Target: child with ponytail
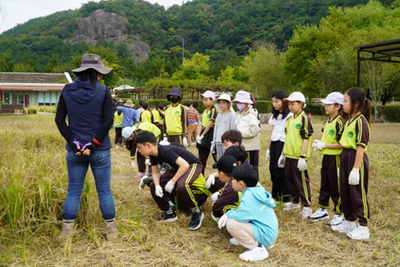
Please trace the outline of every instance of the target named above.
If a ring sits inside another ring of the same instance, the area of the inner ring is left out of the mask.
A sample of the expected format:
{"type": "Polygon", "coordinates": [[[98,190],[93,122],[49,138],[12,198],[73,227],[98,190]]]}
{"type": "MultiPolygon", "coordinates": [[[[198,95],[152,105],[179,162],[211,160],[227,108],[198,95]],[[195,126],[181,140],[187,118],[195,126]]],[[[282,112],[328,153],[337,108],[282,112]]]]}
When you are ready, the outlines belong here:
{"type": "Polygon", "coordinates": [[[371,103],[365,96],[365,91],[361,88],[356,87],[348,90],[344,96],[343,111],[349,115],[349,117],[345,124],[342,136],[339,142],[343,149],[340,158],[341,165],[340,168],[340,193],[342,201],[342,207],[346,221],[339,225],[335,226],[331,226],[332,229],[348,235],[351,239],[360,240],[368,239],[370,235],[368,227],[370,215],[370,210],[367,195],[368,191],[369,165],[369,161],[366,153],[370,137],[371,103]],[[358,218],[358,224],[355,222],[358,218]]]}

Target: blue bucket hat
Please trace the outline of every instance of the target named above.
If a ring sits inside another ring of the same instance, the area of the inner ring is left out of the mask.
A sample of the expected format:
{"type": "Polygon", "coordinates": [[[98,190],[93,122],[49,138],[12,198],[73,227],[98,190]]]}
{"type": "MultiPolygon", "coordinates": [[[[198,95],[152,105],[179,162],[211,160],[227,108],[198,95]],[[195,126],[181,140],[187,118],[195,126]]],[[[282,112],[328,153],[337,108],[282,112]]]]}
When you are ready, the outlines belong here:
{"type": "Polygon", "coordinates": [[[178,96],[182,101],[181,92],[178,88],[173,88],[169,94],[167,96],[167,100],[170,101],[170,96],[178,96]]]}

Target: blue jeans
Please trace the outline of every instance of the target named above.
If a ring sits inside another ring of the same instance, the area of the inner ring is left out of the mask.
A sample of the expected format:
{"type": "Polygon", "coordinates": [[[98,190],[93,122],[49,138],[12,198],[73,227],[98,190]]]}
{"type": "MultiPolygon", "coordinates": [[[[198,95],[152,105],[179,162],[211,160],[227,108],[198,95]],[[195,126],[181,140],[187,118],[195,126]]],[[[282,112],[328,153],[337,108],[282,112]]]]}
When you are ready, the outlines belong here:
{"type": "Polygon", "coordinates": [[[109,149],[104,151],[97,151],[89,156],[78,156],[72,151],[68,151],[66,156],[68,172],[68,191],[63,208],[63,219],[75,219],[79,210],[80,200],[84,185],[85,178],[89,165],[90,164],[95,181],[101,212],[104,219],[110,219],[115,217],[115,206],[110,186],[111,174],[111,154],[109,149]]]}

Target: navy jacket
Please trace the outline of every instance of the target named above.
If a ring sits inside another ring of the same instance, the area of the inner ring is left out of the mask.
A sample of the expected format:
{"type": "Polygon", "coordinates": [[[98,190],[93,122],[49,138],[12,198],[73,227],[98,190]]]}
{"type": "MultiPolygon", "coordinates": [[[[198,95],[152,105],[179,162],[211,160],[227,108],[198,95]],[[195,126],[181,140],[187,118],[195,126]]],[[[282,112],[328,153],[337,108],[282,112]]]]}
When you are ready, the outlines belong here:
{"type": "Polygon", "coordinates": [[[92,139],[95,138],[101,143],[97,150],[107,150],[111,148],[111,143],[108,133],[113,123],[113,116],[112,97],[107,87],[98,82],[94,85],[89,80],[81,81],[77,78],[74,82],[65,86],[59,100],[55,121],[62,135],[67,141],[66,150],[72,150],[68,144],[75,139],[83,145],[87,143],[93,143],[92,139]],[[68,125],[66,124],[65,119],[68,114],[68,125]]]}

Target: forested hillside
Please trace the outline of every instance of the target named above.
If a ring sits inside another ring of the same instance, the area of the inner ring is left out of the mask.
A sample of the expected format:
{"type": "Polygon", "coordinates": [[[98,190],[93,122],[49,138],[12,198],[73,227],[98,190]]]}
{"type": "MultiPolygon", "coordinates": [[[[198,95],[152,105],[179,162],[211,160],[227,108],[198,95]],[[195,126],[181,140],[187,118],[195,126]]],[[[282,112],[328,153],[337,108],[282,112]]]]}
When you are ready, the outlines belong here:
{"type": "MultiPolygon", "coordinates": [[[[83,4],[80,9],[58,12],[46,17],[31,20],[0,35],[0,71],[17,71],[56,72],[67,71],[78,64],[80,55],[88,51],[95,52],[102,51],[113,55],[112,64],[119,66],[117,73],[120,77],[142,83],[159,76],[170,77],[178,70],[182,68],[182,38],[185,43],[185,58],[189,59],[197,52],[207,55],[207,76],[216,80],[228,66],[233,67],[233,79],[247,82],[248,76],[239,70],[245,56],[249,55],[249,48],[256,50],[258,46],[274,47],[280,52],[287,52],[294,30],[299,26],[318,25],[322,19],[328,15],[329,7],[349,7],[365,5],[370,0],[201,0],[195,0],[179,6],[175,5],[166,10],[163,6],[151,4],[142,0],[114,0],[112,1],[90,2],[83,4]],[[137,36],[151,47],[148,60],[141,62],[135,62],[125,43],[116,44],[99,38],[96,44],[79,43],[71,44],[71,40],[78,35],[79,27],[77,22],[79,17],[87,17],[99,8],[108,13],[114,13],[126,19],[125,26],[129,34],[137,36]]],[[[385,7],[393,6],[396,0],[380,0],[380,4],[385,7]]]]}

